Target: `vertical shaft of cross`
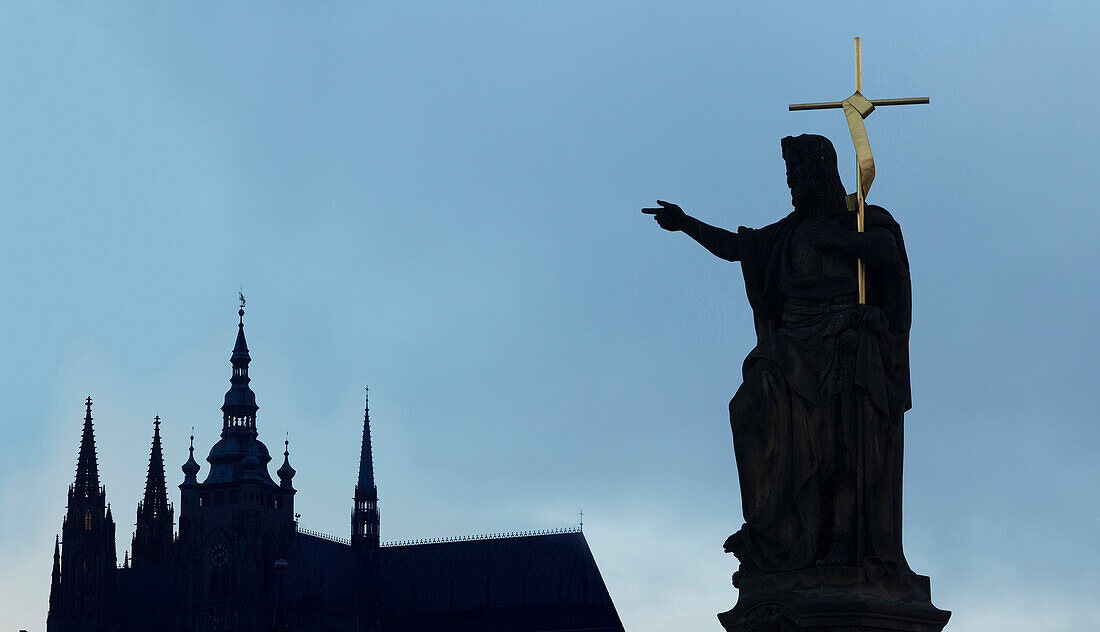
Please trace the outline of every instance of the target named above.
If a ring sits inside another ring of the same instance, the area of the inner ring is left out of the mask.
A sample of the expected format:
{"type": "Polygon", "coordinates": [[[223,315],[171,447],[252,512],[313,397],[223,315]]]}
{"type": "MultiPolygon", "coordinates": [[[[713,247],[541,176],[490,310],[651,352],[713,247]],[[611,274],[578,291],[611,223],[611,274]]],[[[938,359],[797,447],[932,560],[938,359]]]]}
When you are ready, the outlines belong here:
{"type": "MultiPolygon", "coordinates": [[[[892,105],[905,105],[928,104],[930,99],[925,97],[882,99],[872,100],[862,96],[861,58],[861,38],[855,37],[855,93],[845,101],[790,104],[789,111],[796,111],[826,109],[844,109],[856,151],[857,173],[856,199],[857,229],[862,234],[865,230],[865,196],[874,179],[874,162],[863,121],[876,107],[892,105]]],[[[857,259],[857,272],[859,303],[866,304],[866,280],[865,267],[862,259],[857,259]]]]}
{"type": "MultiPolygon", "coordinates": [[[[862,172],[857,160],[857,188],[856,186],[858,203],[857,216],[857,229],[859,233],[864,233],[864,189],[862,179],[862,172]]],[[[857,258],[858,299],[860,304],[866,304],[866,295],[865,272],[864,264],[861,258],[857,258]]],[[[862,84],[861,77],[861,42],[859,37],[855,37],[855,89],[857,93],[861,93],[862,84]]]]}
{"type": "MultiPolygon", "coordinates": [[[[863,504],[864,498],[863,477],[857,473],[855,489],[855,528],[856,560],[863,560],[863,546],[864,535],[863,524],[863,504]]],[[[856,161],[857,229],[859,233],[864,233],[864,218],[865,196],[862,173],[857,154],[856,161]]],[[[858,300],[860,305],[866,305],[865,267],[862,258],[857,258],[857,268],[858,300]]],[[[861,61],[861,41],[859,37],[855,37],[855,94],[862,94],[861,61]]],[[[857,419],[857,447],[856,451],[857,459],[862,460],[864,455],[862,417],[857,419]]]]}
{"type": "Polygon", "coordinates": [[[861,37],[854,37],[855,45],[855,79],[856,91],[862,92],[861,81],[861,37]]]}

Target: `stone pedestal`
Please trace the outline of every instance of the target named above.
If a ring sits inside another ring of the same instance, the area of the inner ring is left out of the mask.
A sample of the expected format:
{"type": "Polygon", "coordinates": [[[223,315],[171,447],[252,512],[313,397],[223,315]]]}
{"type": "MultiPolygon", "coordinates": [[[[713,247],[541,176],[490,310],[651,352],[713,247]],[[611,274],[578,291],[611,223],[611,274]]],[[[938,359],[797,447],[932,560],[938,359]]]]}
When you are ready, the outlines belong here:
{"type": "Polygon", "coordinates": [[[739,598],[734,608],[717,616],[727,632],[941,632],[950,617],[950,612],[937,609],[931,602],[929,577],[914,574],[885,576],[873,581],[867,580],[863,567],[828,566],[738,579],[739,598]]]}

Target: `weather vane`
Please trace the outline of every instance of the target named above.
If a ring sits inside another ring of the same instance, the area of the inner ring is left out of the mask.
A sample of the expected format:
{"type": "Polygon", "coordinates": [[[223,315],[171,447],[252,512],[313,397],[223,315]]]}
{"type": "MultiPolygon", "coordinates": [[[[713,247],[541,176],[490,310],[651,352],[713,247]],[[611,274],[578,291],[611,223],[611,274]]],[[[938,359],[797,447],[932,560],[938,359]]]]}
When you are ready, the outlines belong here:
{"type": "Polygon", "coordinates": [[[239,292],[239,297],[240,309],[244,309],[246,303],[245,298],[243,294],[243,290],[239,292]]]}
{"type": "MultiPolygon", "coordinates": [[[[849,209],[857,211],[857,230],[864,233],[865,199],[875,176],[874,160],[863,120],[878,106],[928,104],[931,100],[927,97],[880,99],[870,100],[862,95],[861,62],[861,43],[859,37],[855,37],[855,93],[841,102],[829,102],[794,104],[789,105],[789,111],[843,108],[857,156],[857,180],[856,193],[849,197],[849,209]]],[[[863,260],[857,259],[857,268],[859,299],[860,304],[866,304],[865,271],[863,260]]]]}

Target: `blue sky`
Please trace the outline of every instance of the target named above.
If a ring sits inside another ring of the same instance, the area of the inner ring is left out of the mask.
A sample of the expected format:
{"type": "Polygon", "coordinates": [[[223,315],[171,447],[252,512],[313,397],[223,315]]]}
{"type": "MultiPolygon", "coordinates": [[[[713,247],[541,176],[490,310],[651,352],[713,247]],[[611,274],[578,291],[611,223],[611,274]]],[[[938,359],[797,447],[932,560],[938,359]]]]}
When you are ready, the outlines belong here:
{"type": "Polygon", "coordinates": [[[852,36],[863,36],[864,92],[871,98],[930,95],[930,106],[879,109],[866,122],[879,171],[869,200],[890,209],[902,224],[912,267],[915,308],[911,340],[914,408],[906,417],[905,544],[912,568],[931,577],[934,603],[955,612],[949,630],[1092,630],[1097,619],[1100,441],[1090,394],[1096,392],[1098,231],[1095,192],[1100,11],[1086,2],[873,3],[590,3],[115,2],[105,3],[0,3],[0,402],[0,622],[6,628],[44,629],[51,556],[76,458],[85,395],[93,395],[101,472],[125,550],[145,475],[153,414],[161,415],[170,487],[178,484],[192,424],[200,455],[217,439],[236,320],[236,292],[243,287],[261,438],[274,447],[289,432],[303,527],[346,536],[361,432],[363,384],[369,384],[384,540],[570,526],[584,509],[586,535],[627,630],[717,629],[714,614],[733,605],[733,560],[720,545],[742,522],[726,409],[755,336],[739,270],[638,213],[659,197],[726,228],[770,223],[790,210],[778,139],[805,131],[831,136],[845,165],[854,159],[839,111],[788,113],[787,103],[842,99],[852,92],[852,36]]]}

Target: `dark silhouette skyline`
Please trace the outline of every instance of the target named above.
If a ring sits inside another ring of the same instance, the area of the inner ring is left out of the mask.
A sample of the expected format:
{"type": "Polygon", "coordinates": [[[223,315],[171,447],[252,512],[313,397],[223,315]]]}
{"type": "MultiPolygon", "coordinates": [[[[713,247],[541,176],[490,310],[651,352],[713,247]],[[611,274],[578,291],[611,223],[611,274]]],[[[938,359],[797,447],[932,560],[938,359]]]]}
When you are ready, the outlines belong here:
{"type": "Polygon", "coordinates": [[[262,436],[280,466],[280,443],[289,430],[301,527],[346,536],[357,472],[363,383],[370,383],[384,539],[415,539],[576,524],[577,511],[624,624],[633,632],[707,628],[729,598],[733,557],[715,548],[742,520],[725,407],[756,338],[739,268],[641,219],[637,210],[659,196],[715,226],[765,226],[790,211],[776,139],[809,130],[833,138],[847,191],[855,188],[849,132],[839,111],[788,113],[788,103],[844,97],[853,79],[852,36],[863,35],[867,96],[931,95],[937,105],[875,112],[867,121],[879,161],[873,195],[900,221],[913,267],[914,314],[910,359],[915,405],[905,418],[905,556],[913,569],[932,575],[937,603],[954,611],[950,628],[1094,631],[1100,579],[1090,555],[1097,523],[1087,504],[1100,471],[1088,349],[1100,347],[1097,332],[1072,326],[1075,317],[1098,312],[1100,214],[1093,211],[1097,84],[1081,78],[1082,60],[1094,59],[1100,15],[1079,3],[1016,3],[998,12],[979,2],[876,3],[856,13],[828,3],[636,3],[271,3],[2,3],[3,130],[0,400],[5,404],[0,445],[0,611],[12,626],[40,632],[48,603],[53,541],[73,478],[85,394],[94,395],[100,470],[114,513],[121,562],[145,486],[153,415],[159,414],[172,503],[192,425],[199,463],[217,440],[233,295],[244,286],[262,436]],[[1059,95],[1057,114],[1024,92],[1059,95]]]}
{"type": "Polygon", "coordinates": [[[350,541],[298,529],[294,505],[296,490],[287,439],[276,484],[268,472],[271,454],[259,437],[256,396],[251,387],[242,295],[236,339],[231,356],[231,386],[224,396],[221,438],[209,451],[207,476],[200,482],[201,467],[194,457],[194,436],[181,469],[179,529],[173,534],[173,506],[168,500],[159,416],[155,417],[145,493],[138,505],[132,549],[117,566],[114,519],[99,478],[90,395],[87,399],[75,481],[70,488],[61,537],[56,540],[46,632],[185,632],[293,630],[415,630],[427,625],[439,630],[622,630],[622,626],[582,532],[557,532],[382,545],[370,430],[369,401],[365,402],[359,476],[353,487],[350,541]]]}

